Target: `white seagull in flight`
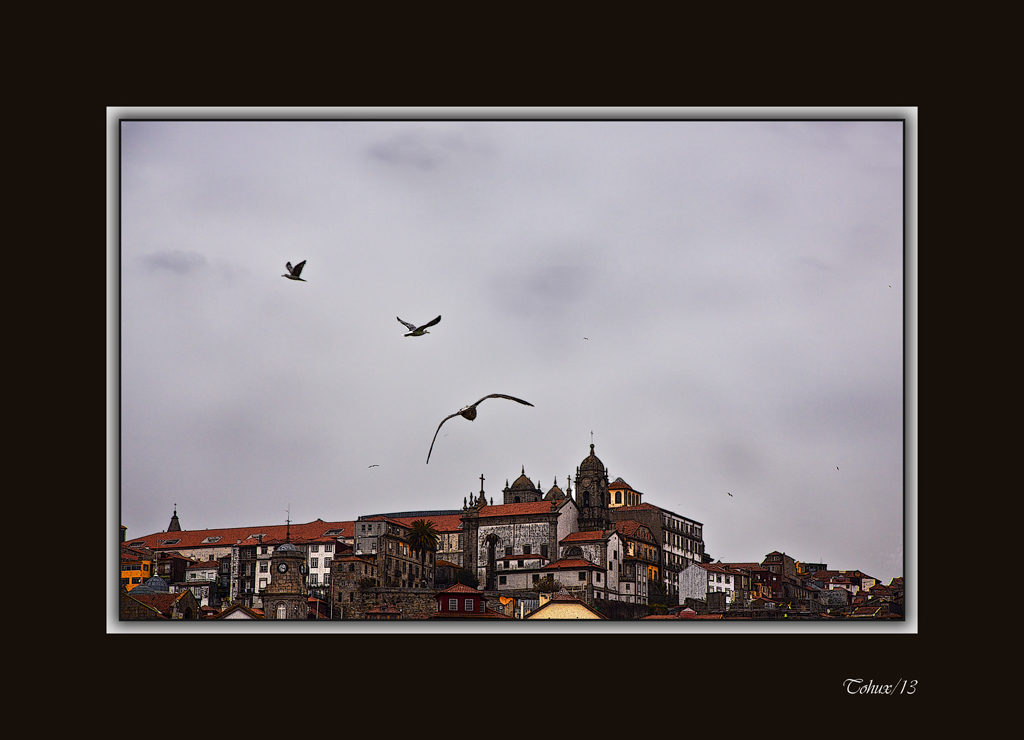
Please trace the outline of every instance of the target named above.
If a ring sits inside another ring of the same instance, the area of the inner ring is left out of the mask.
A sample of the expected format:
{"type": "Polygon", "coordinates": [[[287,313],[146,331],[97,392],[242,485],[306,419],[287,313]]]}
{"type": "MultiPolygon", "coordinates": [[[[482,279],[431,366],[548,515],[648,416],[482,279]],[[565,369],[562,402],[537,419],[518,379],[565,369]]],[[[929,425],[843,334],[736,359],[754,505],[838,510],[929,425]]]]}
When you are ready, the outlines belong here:
{"type": "Polygon", "coordinates": [[[299,276],[300,275],[307,260],[304,260],[293,267],[290,261],[286,263],[287,274],[283,274],[282,276],[292,280],[307,281],[299,276]]]}
{"type": "Polygon", "coordinates": [[[437,435],[442,425],[448,420],[456,416],[462,416],[468,420],[473,421],[477,415],[476,407],[484,400],[491,398],[502,398],[514,401],[532,407],[532,403],[508,395],[500,394],[491,394],[482,398],[474,404],[470,405],[455,413],[448,416],[440,423],[432,441],[426,462],[429,463],[429,458],[437,435]]]}
{"type": "Polygon", "coordinates": [[[398,321],[406,326],[411,331],[403,336],[421,336],[430,332],[426,331],[427,328],[436,325],[441,319],[440,315],[433,320],[423,325],[418,327],[397,317],[396,317],[398,321]]]}

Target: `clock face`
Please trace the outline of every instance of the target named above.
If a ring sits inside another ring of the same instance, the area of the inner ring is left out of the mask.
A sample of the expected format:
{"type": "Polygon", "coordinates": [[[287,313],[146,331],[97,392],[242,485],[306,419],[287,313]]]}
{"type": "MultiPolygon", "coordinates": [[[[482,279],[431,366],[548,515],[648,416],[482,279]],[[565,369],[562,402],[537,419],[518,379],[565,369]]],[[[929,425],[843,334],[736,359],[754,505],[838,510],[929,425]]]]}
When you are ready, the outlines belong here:
{"type": "Polygon", "coordinates": [[[277,568],[280,573],[285,573],[288,569],[287,563],[282,562],[278,564],[277,568]]]}
{"type": "Polygon", "coordinates": [[[589,486],[590,482],[590,479],[588,478],[583,478],[582,480],[582,484],[585,486],[589,486]]]}

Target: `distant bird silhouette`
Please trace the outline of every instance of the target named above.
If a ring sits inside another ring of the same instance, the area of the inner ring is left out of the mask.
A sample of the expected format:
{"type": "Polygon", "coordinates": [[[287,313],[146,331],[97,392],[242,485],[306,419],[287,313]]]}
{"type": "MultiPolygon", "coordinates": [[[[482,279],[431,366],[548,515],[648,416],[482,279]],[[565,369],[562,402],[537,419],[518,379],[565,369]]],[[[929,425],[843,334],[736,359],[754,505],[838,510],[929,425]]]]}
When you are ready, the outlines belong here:
{"type": "Polygon", "coordinates": [[[403,336],[421,336],[430,332],[426,331],[427,328],[436,325],[441,319],[440,315],[433,320],[423,325],[418,327],[397,317],[396,317],[398,321],[406,326],[411,331],[403,336]]]}
{"type": "Polygon", "coordinates": [[[484,400],[491,398],[502,398],[514,401],[524,405],[533,406],[533,404],[523,400],[508,395],[500,394],[491,394],[482,398],[473,404],[464,408],[457,412],[446,417],[442,421],[435,432],[428,455],[426,462],[429,463],[429,458],[437,435],[441,427],[447,420],[460,415],[468,420],[473,421],[477,415],[476,407],[484,400]]]}
{"type": "Polygon", "coordinates": [[[840,469],[837,465],[837,470],[839,470],[840,469]]]}
{"type": "Polygon", "coordinates": [[[585,341],[586,340],[590,339],[588,337],[584,337],[585,341]]]}
{"type": "Polygon", "coordinates": [[[728,494],[730,497],[734,497],[733,496],[731,493],[727,492],[727,496],[728,494]]]}
{"type": "Polygon", "coordinates": [[[371,464],[373,465],[369,465],[368,468],[377,467],[379,467],[379,464],[371,464]]]}
{"type": "Polygon", "coordinates": [[[293,267],[290,261],[286,263],[287,274],[283,274],[282,276],[292,280],[307,281],[299,276],[300,275],[307,260],[304,260],[293,267]]]}

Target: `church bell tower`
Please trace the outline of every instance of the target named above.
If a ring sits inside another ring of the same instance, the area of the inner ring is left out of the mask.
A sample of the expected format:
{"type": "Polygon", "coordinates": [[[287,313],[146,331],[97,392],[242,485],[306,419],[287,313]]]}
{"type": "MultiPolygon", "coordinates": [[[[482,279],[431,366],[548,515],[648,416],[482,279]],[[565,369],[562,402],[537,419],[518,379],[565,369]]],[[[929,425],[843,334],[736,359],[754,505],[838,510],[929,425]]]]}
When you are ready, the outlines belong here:
{"type": "Polygon", "coordinates": [[[284,543],[275,547],[271,556],[271,581],[262,592],[263,609],[266,619],[306,619],[308,614],[308,594],[305,583],[307,571],[305,555],[300,548],[290,542],[290,522],[284,543]]]}
{"type": "Polygon", "coordinates": [[[604,531],[611,528],[609,509],[609,482],[606,468],[594,452],[594,443],[590,444],[590,454],[577,469],[575,498],[579,511],[578,527],[580,531],[604,531]]]}

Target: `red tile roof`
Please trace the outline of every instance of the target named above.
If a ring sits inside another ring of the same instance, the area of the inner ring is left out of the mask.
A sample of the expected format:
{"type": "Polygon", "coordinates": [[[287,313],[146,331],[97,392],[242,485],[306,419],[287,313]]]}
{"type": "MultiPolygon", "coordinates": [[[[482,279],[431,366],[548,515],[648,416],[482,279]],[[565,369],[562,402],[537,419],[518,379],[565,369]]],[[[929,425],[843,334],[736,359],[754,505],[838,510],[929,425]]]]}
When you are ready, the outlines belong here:
{"type": "Polygon", "coordinates": [[[564,559],[556,561],[544,566],[544,569],[568,569],[591,568],[596,568],[600,569],[600,566],[585,559],[573,558],[575,559],[564,559]]]}
{"type": "Polygon", "coordinates": [[[614,522],[615,528],[622,535],[627,537],[640,538],[640,529],[642,528],[650,530],[643,524],[634,520],[627,519],[614,522]]]}
{"type": "Polygon", "coordinates": [[[189,591],[184,591],[180,593],[128,594],[128,597],[140,602],[149,607],[155,609],[165,616],[170,615],[173,603],[186,595],[189,591]]]}
{"type": "Polygon", "coordinates": [[[187,566],[187,569],[202,569],[219,568],[220,564],[218,561],[214,560],[208,560],[210,561],[194,562],[187,566]]]}
{"type": "Polygon", "coordinates": [[[128,547],[122,545],[120,549],[120,557],[121,561],[152,560],[152,555],[142,551],[128,547]]]}
{"type": "Polygon", "coordinates": [[[546,501],[540,501],[515,504],[489,505],[482,508],[479,512],[480,518],[490,517],[524,515],[531,514],[544,514],[551,513],[557,510],[556,502],[546,501]]]}
{"type": "Polygon", "coordinates": [[[661,508],[647,503],[642,503],[637,505],[616,507],[615,511],[648,510],[656,510],[661,511],[661,508]]]}
{"type": "Polygon", "coordinates": [[[559,542],[559,543],[589,541],[598,541],[607,539],[615,530],[607,530],[605,531],[597,530],[591,531],[583,531],[570,533],[559,542]]]}
{"type": "Polygon", "coordinates": [[[328,531],[337,529],[343,532],[337,536],[352,537],[355,531],[355,521],[325,522],[321,519],[304,524],[253,526],[227,528],[162,532],[131,539],[126,545],[141,543],[153,550],[174,550],[197,547],[226,547],[235,545],[238,539],[244,545],[251,546],[259,544],[259,540],[251,535],[263,534],[265,541],[275,539],[283,541],[290,528],[291,541],[313,538],[319,540],[328,531]],[[221,537],[216,543],[204,542],[209,537],[221,537]],[[161,544],[160,540],[177,540],[176,544],[161,544]]]}
{"type": "Polygon", "coordinates": [[[472,587],[459,583],[457,583],[452,586],[438,592],[435,596],[441,596],[442,594],[461,593],[470,593],[479,595],[484,598],[480,591],[472,587]]]}
{"type": "Polygon", "coordinates": [[[411,527],[412,523],[418,520],[422,519],[433,522],[434,528],[440,533],[449,533],[459,531],[462,525],[462,514],[454,514],[450,515],[439,515],[400,517],[395,520],[407,527],[411,527]]]}

